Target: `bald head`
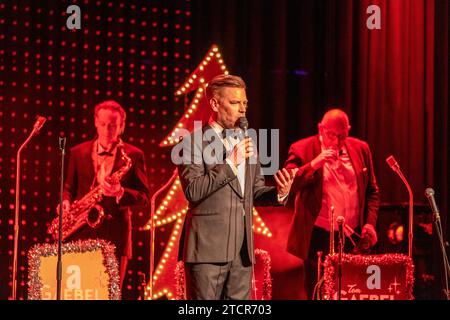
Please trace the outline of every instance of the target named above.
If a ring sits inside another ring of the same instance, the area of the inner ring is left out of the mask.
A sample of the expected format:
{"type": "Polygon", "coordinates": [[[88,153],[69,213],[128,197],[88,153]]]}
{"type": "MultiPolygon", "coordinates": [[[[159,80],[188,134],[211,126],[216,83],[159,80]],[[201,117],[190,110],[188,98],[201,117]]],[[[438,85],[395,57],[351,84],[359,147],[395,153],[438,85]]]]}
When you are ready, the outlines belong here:
{"type": "Polygon", "coordinates": [[[339,109],[334,109],[327,111],[324,115],[322,119],[321,124],[326,127],[331,127],[344,130],[348,128],[349,126],[349,122],[347,114],[343,111],[339,109]]]}
{"type": "Polygon", "coordinates": [[[327,148],[340,148],[342,147],[350,129],[349,121],[347,114],[343,111],[339,109],[333,109],[326,112],[318,126],[323,145],[327,148]]]}

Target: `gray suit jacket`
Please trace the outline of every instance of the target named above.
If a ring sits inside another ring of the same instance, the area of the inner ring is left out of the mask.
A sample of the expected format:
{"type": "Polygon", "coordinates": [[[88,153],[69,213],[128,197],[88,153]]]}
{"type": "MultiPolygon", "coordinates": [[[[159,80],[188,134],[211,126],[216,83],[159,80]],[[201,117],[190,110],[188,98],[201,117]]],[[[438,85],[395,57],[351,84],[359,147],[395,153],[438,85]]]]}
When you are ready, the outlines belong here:
{"type": "MultiPolygon", "coordinates": [[[[208,161],[205,156],[213,143],[220,143],[225,150],[218,135],[214,134],[209,136],[206,141],[197,138],[195,131],[183,139],[183,158],[192,162],[179,165],[178,170],[182,187],[189,206],[180,239],[179,254],[179,259],[189,263],[219,263],[232,261],[239,253],[244,241],[245,234],[247,252],[252,253],[248,258],[253,262],[253,241],[249,240],[249,235],[253,236],[252,229],[252,210],[254,205],[278,205],[276,188],[265,186],[265,181],[262,175],[259,160],[254,164],[247,162],[246,166],[245,189],[243,193],[237,177],[229,165],[223,160],[224,154],[213,155],[216,161],[208,161]]],[[[201,130],[204,132],[212,127],[207,125],[201,130]]]]}

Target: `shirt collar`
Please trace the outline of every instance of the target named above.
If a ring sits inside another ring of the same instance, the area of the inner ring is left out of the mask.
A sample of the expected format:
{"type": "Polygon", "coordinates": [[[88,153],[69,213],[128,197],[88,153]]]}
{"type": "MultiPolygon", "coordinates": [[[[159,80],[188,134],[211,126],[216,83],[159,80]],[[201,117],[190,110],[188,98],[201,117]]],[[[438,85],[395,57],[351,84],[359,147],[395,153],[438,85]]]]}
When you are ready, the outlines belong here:
{"type": "Polygon", "coordinates": [[[240,133],[240,129],[234,128],[236,129],[226,129],[212,118],[211,116],[208,121],[209,126],[217,133],[217,135],[223,139],[225,138],[224,133],[225,135],[224,130],[228,131],[226,132],[227,136],[231,136],[232,138],[237,139],[238,138],[240,133]]]}
{"type": "Polygon", "coordinates": [[[116,149],[116,145],[113,145],[113,148],[110,150],[109,150],[105,148],[99,143],[98,138],[95,143],[97,147],[97,154],[100,155],[101,153],[105,153],[105,152],[109,154],[114,155],[116,149]]]}
{"type": "Polygon", "coordinates": [[[213,119],[211,116],[208,122],[209,126],[220,136],[218,137],[222,137],[222,132],[224,129],[219,123],[214,120],[213,119]]]}

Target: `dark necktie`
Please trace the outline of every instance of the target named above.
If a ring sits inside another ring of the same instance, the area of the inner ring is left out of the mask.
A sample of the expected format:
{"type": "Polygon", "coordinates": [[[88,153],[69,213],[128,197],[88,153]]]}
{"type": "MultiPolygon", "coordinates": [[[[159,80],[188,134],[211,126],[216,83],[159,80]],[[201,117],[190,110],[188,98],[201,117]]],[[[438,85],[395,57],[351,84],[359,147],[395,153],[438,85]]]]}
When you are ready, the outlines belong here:
{"type": "Polygon", "coordinates": [[[100,156],[113,156],[113,153],[107,151],[104,151],[97,154],[100,156]]]}

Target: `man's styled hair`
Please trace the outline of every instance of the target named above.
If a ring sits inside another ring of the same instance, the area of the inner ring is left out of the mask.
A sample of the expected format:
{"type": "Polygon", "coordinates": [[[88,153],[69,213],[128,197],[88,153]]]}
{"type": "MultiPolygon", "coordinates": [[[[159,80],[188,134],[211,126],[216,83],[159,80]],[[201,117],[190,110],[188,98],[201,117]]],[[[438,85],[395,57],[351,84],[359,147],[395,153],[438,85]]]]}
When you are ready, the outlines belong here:
{"type": "Polygon", "coordinates": [[[246,89],[246,85],[242,78],[238,76],[231,75],[227,75],[223,74],[224,75],[219,75],[213,78],[208,84],[206,88],[206,98],[209,100],[216,97],[221,89],[226,87],[239,88],[246,89]]]}
{"type": "Polygon", "coordinates": [[[121,118],[121,133],[122,135],[125,127],[126,113],[125,111],[119,103],[113,100],[108,100],[100,103],[95,106],[94,113],[95,118],[99,117],[98,116],[98,112],[103,109],[114,111],[119,113],[121,118]]]}

